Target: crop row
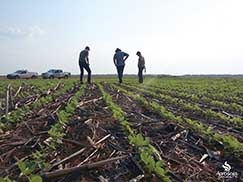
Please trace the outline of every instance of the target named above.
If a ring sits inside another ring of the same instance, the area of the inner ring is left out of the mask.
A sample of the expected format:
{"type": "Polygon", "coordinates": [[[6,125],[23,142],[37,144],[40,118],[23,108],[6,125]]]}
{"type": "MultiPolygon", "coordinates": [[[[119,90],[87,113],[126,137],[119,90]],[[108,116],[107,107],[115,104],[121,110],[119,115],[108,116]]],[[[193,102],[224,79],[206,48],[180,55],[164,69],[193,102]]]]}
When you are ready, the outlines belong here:
{"type": "Polygon", "coordinates": [[[65,86],[56,92],[48,95],[44,97],[40,97],[38,100],[36,100],[31,104],[27,106],[28,105],[25,105],[9,113],[4,117],[1,118],[0,123],[0,129],[2,130],[6,130],[11,127],[16,125],[16,124],[24,119],[26,119],[27,114],[33,112],[32,109],[39,109],[43,107],[47,104],[54,101],[57,97],[62,95],[66,92],[71,88],[73,87],[73,82],[65,82],[65,86]]]}
{"type": "Polygon", "coordinates": [[[32,100],[39,96],[41,92],[42,93],[46,92],[53,89],[51,88],[58,83],[53,81],[46,83],[38,81],[34,82],[30,82],[24,81],[26,82],[20,82],[12,83],[8,85],[8,89],[4,87],[2,90],[5,93],[0,94],[0,115],[2,115],[6,112],[13,110],[13,109],[18,107],[20,103],[24,103],[26,101],[32,100]],[[8,94],[8,98],[8,102],[7,104],[6,102],[7,96],[8,94]],[[9,93],[7,94],[7,89],[9,93]],[[8,107],[9,108],[7,110],[6,107],[8,107]]]}
{"type": "Polygon", "coordinates": [[[35,81],[37,82],[22,82],[22,83],[17,89],[15,86],[15,90],[11,92],[14,96],[15,101],[16,100],[34,95],[45,92],[47,90],[51,88],[55,88],[53,87],[59,83],[56,81],[51,81],[46,83],[39,81],[35,81]]]}
{"type": "Polygon", "coordinates": [[[241,118],[239,117],[229,117],[219,112],[216,112],[210,109],[203,109],[196,104],[188,103],[180,99],[174,98],[170,96],[166,95],[160,94],[155,93],[155,92],[129,85],[130,86],[122,86],[126,88],[135,90],[142,94],[145,94],[154,98],[159,99],[159,103],[161,100],[163,103],[168,105],[168,107],[172,105],[172,106],[178,108],[176,109],[181,109],[186,112],[188,112],[198,117],[202,117],[206,119],[207,120],[216,120],[225,124],[229,126],[234,125],[234,127],[241,129],[243,128],[243,122],[241,118]]]}
{"type": "MultiPolygon", "coordinates": [[[[239,85],[237,85],[233,80],[231,81],[235,84],[233,85],[232,85],[228,83],[227,86],[228,89],[225,88],[226,86],[218,80],[209,80],[211,79],[206,80],[207,82],[202,81],[200,80],[196,80],[190,81],[182,79],[176,79],[171,82],[172,78],[164,79],[152,79],[148,78],[144,85],[148,88],[153,87],[158,89],[165,94],[172,94],[173,97],[180,97],[186,99],[190,99],[197,102],[199,101],[203,101],[204,103],[208,103],[208,101],[212,101],[222,102],[228,104],[235,103],[231,106],[233,107],[238,108],[238,106],[242,106],[241,104],[243,100],[242,94],[242,90],[241,90],[239,85]],[[214,88],[216,84],[217,86],[218,87],[214,88]]],[[[133,84],[138,84],[133,81],[135,80],[129,80],[129,83],[135,85],[133,84]]]]}
{"type": "MultiPolygon", "coordinates": [[[[163,88],[153,85],[154,86],[142,85],[137,85],[137,87],[152,91],[158,93],[165,95],[171,96],[171,97],[185,100],[187,102],[197,103],[203,107],[210,107],[215,108],[215,107],[221,110],[224,110],[228,112],[237,113],[242,113],[243,111],[243,106],[234,102],[230,102],[226,103],[222,101],[217,100],[213,100],[212,97],[208,96],[208,97],[204,95],[200,95],[200,93],[195,94],[197,93],[192,94],[188,93],[188,90],[183,92],[181,91],[176,91],[170,90],[167,88],[163,88]]],[[[129,83],[129,85],[133,85],[135,84],[129,83]]]]}
{"type": "Polygon", "coordinates": [[[171,112],[169,112],[166,108],[162,106],[157,103],[150,100],[149,101],[144,98],[138,94],[135,94],[120,87],[115,85],[111,85],[116,88],[120,90],[125,93],[130,97],[138,101],[142,104],[155,110],[164,118],[171,121],[175,121],[183,125],[186,125],[191,128],[195,131],[206,137],[208,141],[214,142],[224,145],[225,155],[229,155],[233,156],[237,158],[243,156],[243,144],[239,142],[236,138],[230,135],[223,135],[213,132],[211,127],[209,127],[205,125],[198,121],[189,119],[190,118],[184,118],[180,116],[176,116],[171,112]]]}
{"type": "Polygon", "coordinates": [[[192,94],[198,93],[205,94],[219,95],[222,99],[223,97],[220,96],[235,96],[241,98],[242,98],[243,91],[242,93],[243,88],[242,83],[243,85],[242,79],[238,79],[214,78],[187,78],[179,77],[175,78],[171,77],[151,79],[149,78],[145,80],[145,84],[150,85],[160,86],[162,88],[166,88],[172,91],[186,92],[192,94]]]}
{"type": "Polygon", "coordinates": [[[6,94],[6,90],[8,85],[10,85],[13,96],[18,92],[19,97],[24,97],[32,94],[39,93],[45,90],[46,88],[54,86],[59,81],[55,80],[51,80],[48,82],[44,82],[40,80],[28,80],[20,81],[15,80],[11,81],[5,80],[1,80],[0,85],[0,98],[5,98],[6,94]]]}
{"type": "MultiPolygon", "coordinates": [[[[48,135],[46,140],[45,140],[43,144],[39,144],[40,148],[40,149],[33,152],[31,156],[27,159],[18,161],[18,166],[21,172],[21,176],[26,178],[31,182],[38,181],[42,181],[42,177],[40,176],[38,171],[49,170],[50,170],[50,163],[47,161],[50,161],[50,157],[54,157],[56,152],[59,150],[62,145],[62,139],[65,135],[65,130],[69,121],[69,119],[73,114],[77,107],[80,96],[83,94],[86,87],[82,86],[71,98],[72,99],[68,99],[67,103],[64,109],[57,111],[57,122],[53,125],[51,127],[48,131],[48,135]]],[[[4,178],[8,180],[8,176],[4,178]]]]}
{"type": "Polygon", "coordinates": [[[139,133],[130,127],[129,121],[127,121],[124,113],[121,108],[112,101],[112,97],[107,93],[101,85],[102,84],[98,84],[99,88],[101,91],[104,99],[109,108],[113,113],[113,117],[117,119],[125,129],[128,134],[128,137],[130,144],[134,145],[139,153],[142,161],[150,172],[153,172],[161,178],[161,180],[166,181],[170,181],[170,180],[166,173],[167,173],[165,169],[164,168],[164,162],[161,160],[157,161],[154,156],[159,154],[155,147],[151,145],[148,138],[144,137],[139,133]]]}

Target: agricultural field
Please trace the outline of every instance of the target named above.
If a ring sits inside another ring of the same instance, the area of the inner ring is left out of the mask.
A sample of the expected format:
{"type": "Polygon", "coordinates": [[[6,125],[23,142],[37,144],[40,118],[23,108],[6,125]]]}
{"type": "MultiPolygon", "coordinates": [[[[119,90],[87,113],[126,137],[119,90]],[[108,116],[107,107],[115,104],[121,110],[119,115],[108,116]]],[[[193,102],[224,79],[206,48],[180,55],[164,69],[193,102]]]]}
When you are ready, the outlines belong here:
{"type": "Polygon", "coordinates": [[[143,84],[139,84],[136,77],[125,77],[123,84],[118,84],[116,78],[110,77],[95,77],[93,83],[80,85],[77,78],[45,80],[40,79],[32,80],[0,80],[0,112],[1,116],[0,125],[0,181],[30,181],[34,182],[45,181],[61,182],[68,181],[128,181],[132,182],[143,181],[193,181],[197,182],[204,181],[243,181],[243,78],[170,77],[147,77],[143,84]]]}

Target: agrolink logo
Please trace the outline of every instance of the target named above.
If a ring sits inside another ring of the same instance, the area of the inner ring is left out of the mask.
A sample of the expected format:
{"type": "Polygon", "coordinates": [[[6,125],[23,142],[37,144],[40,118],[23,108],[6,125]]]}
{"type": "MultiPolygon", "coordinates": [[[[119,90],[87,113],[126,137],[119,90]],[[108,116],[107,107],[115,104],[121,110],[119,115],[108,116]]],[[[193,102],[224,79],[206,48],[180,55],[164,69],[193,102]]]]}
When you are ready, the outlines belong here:
{"type": "Polygon", "coordinates": [[[232,172],[230,171],[231,169],[230,163],[229,165],[227,161],[225,161],[225,162],[222,166],[222,167],[224,170],[224,172],[219,172],[219,170],[216,174],[219,180],[220,179],[228,179],[237,178],[238,176],[238,172],[232,172]]]}
{"type": "Polygon", "coordinates": [[[227,161],[221,166],[224,168],[225,172],[230,172],[231,168],[231,167],[227,162],[227,161]]]}

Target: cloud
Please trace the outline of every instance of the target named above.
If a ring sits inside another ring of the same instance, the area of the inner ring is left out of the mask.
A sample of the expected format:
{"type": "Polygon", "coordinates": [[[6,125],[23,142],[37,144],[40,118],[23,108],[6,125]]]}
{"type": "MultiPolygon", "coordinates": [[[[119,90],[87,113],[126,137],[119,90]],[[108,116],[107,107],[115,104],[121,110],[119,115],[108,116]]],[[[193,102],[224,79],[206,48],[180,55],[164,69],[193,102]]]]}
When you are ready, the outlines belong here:
{"type": "Polygon", "coordinates": [[[0,26],[0,35],[1,37],[14,38],[19,38],[34,37],[41,36],[45,34],[45,29],[44,31],[41,27],[34,25],[36,26],[24,27],[26,28],[20,27],[11,27],[13,26],[6,27],[0,26]]]}

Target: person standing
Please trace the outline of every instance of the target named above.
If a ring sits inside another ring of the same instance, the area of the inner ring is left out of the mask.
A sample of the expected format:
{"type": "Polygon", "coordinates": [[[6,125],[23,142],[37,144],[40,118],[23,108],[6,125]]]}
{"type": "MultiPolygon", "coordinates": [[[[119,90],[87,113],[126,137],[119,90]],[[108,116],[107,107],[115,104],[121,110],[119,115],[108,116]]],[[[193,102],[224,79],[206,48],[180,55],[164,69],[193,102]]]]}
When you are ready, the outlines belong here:
{"type": "Polygon", "coordinates": [[[115,53],[113,59],[115,65],[117,69],[119,81],[119,83],[122,83],[123,73],[125,65],[125,62],[126,60],[129,56],[130,55],[124,52],[120,50],[122,49],[117,48],[115,51],[115,53]]]}
{"type": "Polygon", "coordinates": [[[80,52],[79,59],[79,61],[80,73],[81,71],[80,76],[80,82],[82,85],[83,81],[84,69],[86,70],[88,74],[87,83],[91,83],[91,70],[89,66],[89,60],[88,55],[89,57],[89,51],[90,49],[87,45],[84,50],[80,52]]]}
{"type": "Polygon", "coordinates": [[[139,83],[143,83],[143,71],[144,69],[146,73],[145,62],[145,60],[140,51],[139,51],[135,54],[139,57],[138,60],[138,75],[139,83]]]}

